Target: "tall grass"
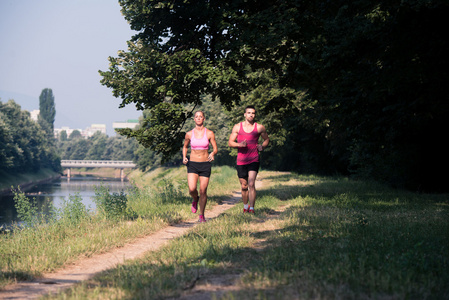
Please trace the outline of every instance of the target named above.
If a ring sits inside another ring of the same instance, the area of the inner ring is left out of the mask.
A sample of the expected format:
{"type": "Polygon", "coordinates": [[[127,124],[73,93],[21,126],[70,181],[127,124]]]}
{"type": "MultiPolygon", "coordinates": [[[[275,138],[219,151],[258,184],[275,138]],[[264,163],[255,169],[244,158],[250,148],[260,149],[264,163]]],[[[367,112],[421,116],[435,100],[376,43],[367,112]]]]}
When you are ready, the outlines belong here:
{"type": "Polygon", "coordinates": [[[342,178],[305,177],[292,174],[281,174],[265,172],[266,182],[271,181],[270,185],[259,191],[255,216],[241,215],[241,206],[234,207],[221,216],[191,230],[187,235],[177,239],[159,251],[148,253],[146,257],[105,272],[91,281],[81,284],[59,297],[64,298],[88,299],[92,297],[122,299],[156,299],[178,297],[193,287],[214,279],[222,282],[223,293],[216,297],[211,291],[208,298],[234,299],[449,299],[449,204],[448,195],[435,195],[417,194],[388,188],[374,183],[353,181],[342,178]]]}
{"type": "Polygon", "coordinates": [[[386,297],[419,299],[448,297],[449,268],[449,211],[447,195],[424,195],[390,189],[378,184],[343,180],[339,179],[323,181],[313,185],[300,188],[293,187],[289,190],[294,197],[290,202],[290,206],[283,215],[283,229],[276,234],[270,234],[268,246],[261,259],[260,268],[254,272],[257,276],[251,275],[253,283],[279,283],[279,277],[292,294],[307,296],[330,298],[382,298],[386,297]],[[304,282],[308,282],[320,288],[316,290],[304,282]]]}
{"type": "Polygon", "coordinates": [[[17,225],[11,233],[0,234],[0,287],[17,280],[26,280],[55,269],[80,257],[103,252],[115,247],[121,246],[139,236],[149,234],[163,227],[192,217],[190,210],[190,200],[185,178],[186,176],[184,168],[172,168],[164,171],[164,176],[156,177],[149,177],[142,181],[143,185],[141,189],[135,188],[125,193],[111,193],[103,187],[97,189],[95,199],[97,206],[97,211],[93,212],[86,209],[79,195],[71,195],[68,199],[64,200],[60,209],[49,207],[40,211],[35,204],[34,200],[28,198],[20,191],[16,192],[15,200],[19,215],[25,226],[17,225]],[[43,211],[50,211],[50,214],[44,214],[43,211]]]}

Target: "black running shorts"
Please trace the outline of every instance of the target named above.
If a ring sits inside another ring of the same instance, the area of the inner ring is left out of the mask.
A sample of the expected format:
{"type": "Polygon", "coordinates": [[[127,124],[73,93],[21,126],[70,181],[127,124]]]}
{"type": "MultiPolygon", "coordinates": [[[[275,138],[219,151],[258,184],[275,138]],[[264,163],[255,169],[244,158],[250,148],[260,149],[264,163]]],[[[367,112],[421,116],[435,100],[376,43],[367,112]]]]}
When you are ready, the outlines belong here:
{"type": "Polygon", "coordinates": [[[187,163],[187,172],[190,173],[194,173],[200,175],[198,176],[206,177],[210,177],[211,173],[211,162],[198,162],[190,161],[190,159],[187,163]]]}
{"type": "Polygon", "coordinates": [[[246,165],[238,165],[236,166],[238,178],[243,178],[247,179],[248,177],[248,172],[250,171],[254,171],[258,172],[259,170],[260,163],[258,162],[254,162],[246,165]]]}

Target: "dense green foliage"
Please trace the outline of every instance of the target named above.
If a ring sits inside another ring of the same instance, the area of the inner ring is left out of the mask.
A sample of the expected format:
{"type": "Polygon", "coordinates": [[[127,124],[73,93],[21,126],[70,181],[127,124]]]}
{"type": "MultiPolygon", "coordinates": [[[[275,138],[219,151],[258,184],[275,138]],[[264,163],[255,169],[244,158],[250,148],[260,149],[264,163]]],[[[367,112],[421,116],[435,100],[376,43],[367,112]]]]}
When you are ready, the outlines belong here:
{"type": "Polygon", "coordinates": [[[96,190],[94,200],[98,213],[106,219],[117,220],[125,218],[130,218],[134,216],[131,209],[127,206],[128,199],[126,193],[122,191],[119,193],[111,193],[107,188],[99,186],[96,190]]]}
{"type": "Polygon", "coordinates": [[[403,1],[315,1],[241,0],[163,1],[121,0],[122,14],[136,33],[129,42],[127,51],[121,51],[117,58],[111,57],[109,71],[101,71],[103,85],[112,88],[114,96],[122,98],[122,106],[133,104],[139,109],[148,110],[144,125],[138,131],[122,130],[123,134],[134,137],[142,144],[167,157],[177,153],[183,137],[183,125],[195,108],[202,104],[202,95],[207,94],[228,108],[240,110],[244,102],[255,102],[271,136],[276,140],[275,156],[270,163],[271,167],[309,172],[349,172],[385,181],[398,186],[434,190],[448,188],[442,178],[429,175],[436,164],[444,168],[448,166],[444,136],[449,126],[445,119],[449,112],[447,84],[448,73],[446,16],[449,12],[448,1],[407,0],[403,1]]]}
{"type": "MultiPolygon", "coordinates": [[[[161,155],[138,144],[134,138],[128,138],[118,135],[110,137],[99,132],[95,133],[92,137],[85,139],[78,130],[74,130],[68,138],[66,132],[62,130],[60,138],[57,144],[58,149],[58,154],[62,160],[121,160],[134,161],[140,170],[144,170],[160,166],[161,164],[161,155]]],[[[175,158],[169,161],[170,164],[177,163],[175,158]]]]}
{"type": "Polygon", "coordinates": [[[56,148],[52,137],[49,137],[47,130],[41,127],[40,123],[36,122],[32,120],[28,111],[22,111],[20,106],[11,99],[6,103],[0,102],[0,170],[9,174],[29,172],[34,172],[46,167],[55,171],[61,170],[59,157],[56,154],[56,148]]]}
{"type": "Polygon", "coordinates": [[[47,88],[43,89],[39,98],[39,115],[38,120],[42,127],[48,126],[48,130],[49,134],[53,135],[55,117],[56,113],[55,103],[53,94],[52,89],[47,88]],[[44,123],[46,125],[41,125],[44,123]]]}
{"type": "Polygon", "coordinates": [[[60,140],[58,143],[58,149],[61,159],[66,160],[72,159],[73,160],[135,160],[135,156],[134,152],[136,151],[138,144],[134,139],[128,139],[122,136],[116,136],[110,137],[97,131],[92,137],[86,139],[72,133],[67,140],[60,140]]]}

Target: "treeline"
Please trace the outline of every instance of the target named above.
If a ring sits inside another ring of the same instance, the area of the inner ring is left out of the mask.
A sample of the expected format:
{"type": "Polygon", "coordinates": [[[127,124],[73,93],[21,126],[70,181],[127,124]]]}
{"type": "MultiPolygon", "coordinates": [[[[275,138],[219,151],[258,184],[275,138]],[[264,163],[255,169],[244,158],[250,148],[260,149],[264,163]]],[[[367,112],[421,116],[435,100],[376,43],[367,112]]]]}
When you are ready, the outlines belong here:
{"type": "Polygon", "coordinates": [[[32,120],[28,111],[22,111],[20,106],[13,99],[5,103],[0,102],[0,172],[5,172],[10,174],[30,172],[35,172],[43,168],[48,168],[57,172],[61,171],[60,160],[57,154],[56,147],[51,131],[49,131],[50,126],[43,121],[39,122],[32,120]]]}
{"type": "Polygon", "coordinates": [[[58,141],[58,154],[62,160],[135,160],[135,155],[134,153],[138,145],[133,139],[129,139],[119,136],[110,137],[97,131],[94,135],[86,139],[78,135],[73,135],[68,139],[58,141]]]}
{"type": "MultiPolygon", "coordinates": [[[[98,132],[86,139],[75,131],[69,137],[60,139],[57,143],[57,155],[63,160],[123,160],[134,161],[140,170],[144,171],[161,165],[161,156],[137,143],[135,139],[125,137],[118,135],[110,137],[102,133],[98,132]]],[[[164,164],[166,165],[180,164],[180,159],[174,158],[164,164]]],[[[61,137],[65,135],[65,131],[61,131],[61,137]]]]}

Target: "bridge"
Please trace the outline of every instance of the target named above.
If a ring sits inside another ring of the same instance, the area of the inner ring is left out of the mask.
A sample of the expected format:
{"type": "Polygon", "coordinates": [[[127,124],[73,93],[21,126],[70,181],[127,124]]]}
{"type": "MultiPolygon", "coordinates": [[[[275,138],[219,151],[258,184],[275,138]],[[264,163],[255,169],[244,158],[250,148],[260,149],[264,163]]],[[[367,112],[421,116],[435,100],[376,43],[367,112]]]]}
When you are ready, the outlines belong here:
{"type": "Polygon", "coordinates": [[[118,161],[96,160],[61,160],[61,167],[68,168],[67,178],[71,178],[71,168],[115,168],[120,169],[120,178],[122,179],[124,178],[124,174],[123,170],[126,168],[135,168],[136,164],[132,161],[118,161]]]}

